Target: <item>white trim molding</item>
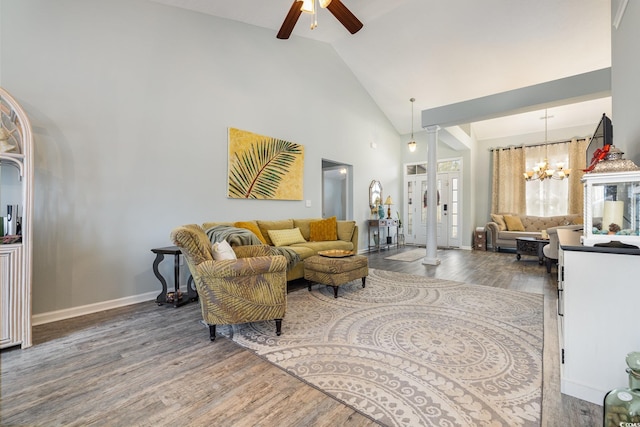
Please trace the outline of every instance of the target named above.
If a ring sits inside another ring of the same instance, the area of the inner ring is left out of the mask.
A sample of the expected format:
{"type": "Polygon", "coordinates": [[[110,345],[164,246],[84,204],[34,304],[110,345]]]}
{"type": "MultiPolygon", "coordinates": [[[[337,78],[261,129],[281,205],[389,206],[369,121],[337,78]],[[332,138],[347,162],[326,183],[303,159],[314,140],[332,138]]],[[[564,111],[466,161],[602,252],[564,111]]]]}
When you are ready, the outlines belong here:
{"type": "Polygon", "coordinates": [[[618,8],[616,12],[615,16],[613,20],[613,25],[616,30],[617,30],[621,22],[627,6],[628,2],[628,0],[621,0],[618,4],[618,8]]]}
{"type": "Polygon", "coordinates": [[[110,309],[122,307],[148,301],[153,300],[157,297],[158,291],[141,294],[97,303],[44,313],[33,315],[32,320],[34,326],[71,318],[94,313],[110,309]]]}

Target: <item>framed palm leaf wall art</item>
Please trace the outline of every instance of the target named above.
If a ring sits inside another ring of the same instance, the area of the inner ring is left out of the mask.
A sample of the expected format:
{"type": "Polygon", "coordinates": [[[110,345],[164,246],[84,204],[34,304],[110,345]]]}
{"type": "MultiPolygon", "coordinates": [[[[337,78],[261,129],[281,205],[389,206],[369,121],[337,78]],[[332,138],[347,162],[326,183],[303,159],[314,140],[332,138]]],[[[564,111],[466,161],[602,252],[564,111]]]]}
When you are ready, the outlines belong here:
{"type": "Polygon", "coordinates": [[[303,200],[304,147],[299,144],[234,128],[228,128],[228,198],[286,200],[303,200]]]}

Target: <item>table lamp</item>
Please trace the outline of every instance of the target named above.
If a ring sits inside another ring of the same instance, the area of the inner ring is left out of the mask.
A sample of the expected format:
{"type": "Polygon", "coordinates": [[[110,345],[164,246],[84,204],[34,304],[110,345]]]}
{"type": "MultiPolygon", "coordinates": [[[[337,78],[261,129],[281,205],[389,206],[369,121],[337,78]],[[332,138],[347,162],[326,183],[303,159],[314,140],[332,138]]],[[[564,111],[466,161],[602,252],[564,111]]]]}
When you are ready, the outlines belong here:
{"type": "Polygon", "coordinates": [[[393,203],[391,198],[389,195],[386,199],[384,204],[387,205],[388,209],[387,210],[387,219],[391,219],[391,212],[390,207],[393,203]]]}

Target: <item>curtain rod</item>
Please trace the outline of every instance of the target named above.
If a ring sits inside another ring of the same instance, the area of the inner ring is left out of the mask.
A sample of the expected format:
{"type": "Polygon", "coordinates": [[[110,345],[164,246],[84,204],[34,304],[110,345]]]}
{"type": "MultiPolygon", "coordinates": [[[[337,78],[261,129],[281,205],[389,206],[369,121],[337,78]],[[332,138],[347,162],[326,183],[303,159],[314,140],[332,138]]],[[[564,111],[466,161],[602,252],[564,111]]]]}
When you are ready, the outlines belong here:
{"type": "Polygon", "coordinates": [[[558,141],[542,143],[537,143],[522,145],[511,145],[503,147],[491,147],[487,150],[491,151],[503,149],[516,148],[516,149],[529,148],[548,145],[553,145],[558,144],[569,143],[574,140],[578,141],[585,140],[589,139],[591,137],[582,137],[564,141],[558,141]]]}

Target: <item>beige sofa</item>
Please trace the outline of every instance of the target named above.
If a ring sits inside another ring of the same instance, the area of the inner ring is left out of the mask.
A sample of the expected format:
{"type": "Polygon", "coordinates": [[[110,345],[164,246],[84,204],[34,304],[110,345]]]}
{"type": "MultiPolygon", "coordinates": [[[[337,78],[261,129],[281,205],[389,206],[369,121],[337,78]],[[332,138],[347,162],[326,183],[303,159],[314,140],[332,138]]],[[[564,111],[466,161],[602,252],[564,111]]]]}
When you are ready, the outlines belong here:
{"type": "Polygon", "coordinates": [[[542,238],[542,231],[553,227],[571,225],[582,222],[582,216],[575,214],[545,217],[511,214],[491,214],[492,221],[488,222],[485,227],[488,245],[495,251],[502,249],[516,249],[516,239],[522,237],[527,237],[542,238]]]}
{"type": "Polygon", "coordinates": [[[305,219],[263,220],[254,220],[234,222],[208,222],[203,224],[204,230],[209,230],[213,227],[223,225],[244,228],[250,230],[259,237],[262,242],[271,246],[276,246],[270,235],[269,231],[286,230],[291,230],[298,228],[304,241],[293,243],[279,246],[295,251],[301,260],[286,272],[288,281],[304,277],[304,260],[324,250],[348,250],[357,253],[358,249],[358,227],[354,221],[335,221],[335,240],[321,240],[312,235],[312,225],[317,232],[317,224],[326,224],[331,219],[313,218],[305,219]]]}

